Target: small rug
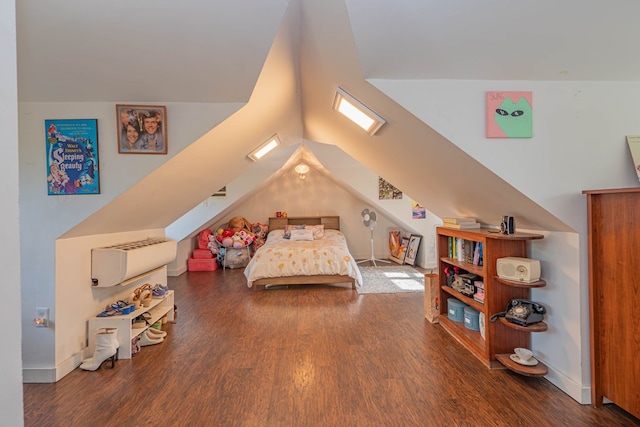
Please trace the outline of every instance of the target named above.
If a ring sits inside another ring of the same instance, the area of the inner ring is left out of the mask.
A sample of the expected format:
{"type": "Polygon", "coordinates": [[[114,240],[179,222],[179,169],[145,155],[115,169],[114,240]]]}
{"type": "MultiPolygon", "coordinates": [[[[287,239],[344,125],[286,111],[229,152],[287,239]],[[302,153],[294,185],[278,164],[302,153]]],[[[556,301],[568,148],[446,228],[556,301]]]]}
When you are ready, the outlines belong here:
{"type": "Polygon", "coordinates": [[[363,280],[362,286],[358,289],[358,293],[363,294],[388,293],[413,292],[424,292],[424,274],[407,265],[403,266],[386,266],[382,265],[377,267],[369,266],[360,267],[363,280]]]}

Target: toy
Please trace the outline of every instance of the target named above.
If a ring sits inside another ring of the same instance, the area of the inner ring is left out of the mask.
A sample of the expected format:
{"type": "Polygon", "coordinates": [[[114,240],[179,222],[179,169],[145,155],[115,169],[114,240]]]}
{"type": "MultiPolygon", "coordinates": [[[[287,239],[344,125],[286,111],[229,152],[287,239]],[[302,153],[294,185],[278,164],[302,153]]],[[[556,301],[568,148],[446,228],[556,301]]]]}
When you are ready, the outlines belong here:
{"type": "Polygon", "coordinates": [[[234,232],[238,232],[242,230],[244,230],[247,232],[251,233],[251,229],[252,225],[251,224],[246,218],[238,217],[234,217],[229,220],[228,224],[228,228],[234,231],[234,232]]]}

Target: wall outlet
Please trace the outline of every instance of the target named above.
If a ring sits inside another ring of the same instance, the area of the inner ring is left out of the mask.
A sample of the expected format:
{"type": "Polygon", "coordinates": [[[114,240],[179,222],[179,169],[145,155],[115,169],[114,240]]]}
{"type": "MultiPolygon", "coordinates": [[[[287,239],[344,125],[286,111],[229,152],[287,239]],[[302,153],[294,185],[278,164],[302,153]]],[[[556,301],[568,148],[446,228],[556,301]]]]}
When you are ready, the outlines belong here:
{"type": "Polygon", "coordinates": [[[38,307],[40,308],[36,308],[36,316],[34,320],[36,327],[46,327],[48,326],[49,314],[49,310],[48,308],[38,307]]]}

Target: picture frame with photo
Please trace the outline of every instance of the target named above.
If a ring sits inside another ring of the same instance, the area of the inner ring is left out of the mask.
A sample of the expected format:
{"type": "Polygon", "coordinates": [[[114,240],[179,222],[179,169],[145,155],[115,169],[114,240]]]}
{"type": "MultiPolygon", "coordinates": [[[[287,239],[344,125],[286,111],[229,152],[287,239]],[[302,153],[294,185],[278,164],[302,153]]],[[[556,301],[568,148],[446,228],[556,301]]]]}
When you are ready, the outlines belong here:
{"type": "Polygon", "coordinates": [[[412,234],[409,238],[404,263],[411,265],[414,265],[416,260],[420,245],[422,237],[421,235],[412,234]]]}
{"type": "Polygon", "coordinates": [[[167,138],[167,115],[165,106],[139,105],[128,105],[116,104],[116,112],[118,143],[118,153],[123,154],[167,154],[168,143],[167,138]]]}

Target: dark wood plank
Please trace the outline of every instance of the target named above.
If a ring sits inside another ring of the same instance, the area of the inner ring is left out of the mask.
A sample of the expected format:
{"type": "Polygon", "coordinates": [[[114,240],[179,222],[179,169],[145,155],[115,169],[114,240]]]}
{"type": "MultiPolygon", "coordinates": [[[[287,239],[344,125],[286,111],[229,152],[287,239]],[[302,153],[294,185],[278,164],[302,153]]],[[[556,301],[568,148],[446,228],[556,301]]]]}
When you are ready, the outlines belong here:
{"type": "Polygon", "coordinates": [[[117,360],[115,369],[102,368],[94,372],[75,370],[56,384],[24,384],[25,426],[155,425],[258,426],[427,426],[434,425],[485,426],[621,426],[640,425],[640,421],[612,404],[599,408],[579,404],[543,378],[524,377],[507,370],[489,370],[450,336],[441,326],[424,320],[423,293],[377,294],[360,295],[351,288],[307,285],[254,292],[246,287],[242,269],[207,272],[190,272],[169,280],[170,288],[174,289],[178,311],[176,323],[165,326],[169,336],[162,344],[145,347],[130,360],[117,360]]]}

